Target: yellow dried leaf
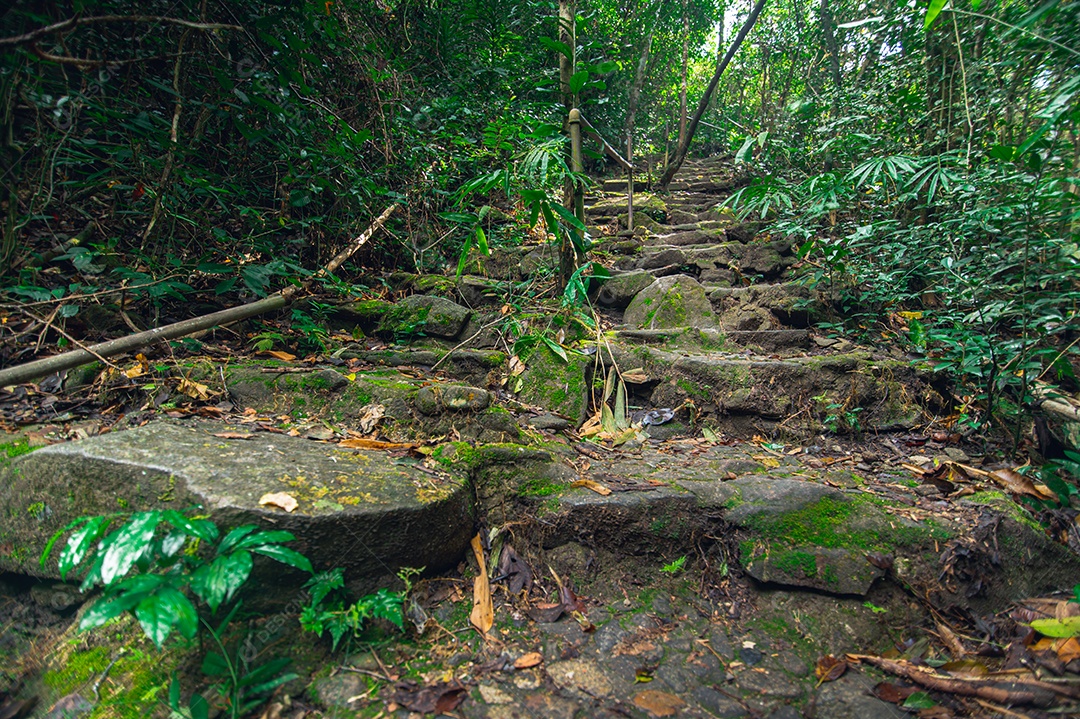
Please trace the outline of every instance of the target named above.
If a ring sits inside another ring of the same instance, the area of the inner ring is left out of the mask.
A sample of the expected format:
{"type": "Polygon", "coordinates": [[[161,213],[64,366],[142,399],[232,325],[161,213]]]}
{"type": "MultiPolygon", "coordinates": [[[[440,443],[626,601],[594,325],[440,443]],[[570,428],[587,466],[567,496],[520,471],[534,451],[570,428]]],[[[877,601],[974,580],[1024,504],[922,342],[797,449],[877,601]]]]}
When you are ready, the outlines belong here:
{"type": "Polygon", "coordinates": [[[290,495],[284,492],[264,494],[259,501],[260,506],[271,506],[280,508],[287,512],[293,512],[298,506],[297,500],[290,495]]]}
{"type": "Polygon", "coordinates": [[[603,496],[607,496],[611,494],[612,490],[592,480],[586,479],[580,479],[570,484],[570,487],[574,488],[583,487],[603,496]]]}
{"type": "Polygon", "coordinates": [[[530,652],[518,658],[514,663],[514,667],[517,669],[525,669],[537,666],[543,662],[543,656],[538,652],[530,652]]]}
{"type": "Polygon", "coordinates": [[[288,352],[273,350],[266,350],[260,354],[263,354],[282,361],[293,361],[298,357],[288,352]]]}
{"type": "Polygon", "coordinates": [[[474,588],[473,605],[470,615],[470,622],[475,627],[486,637],[494,623],[492,599],[484,555],[480,535],[476,534],[471,543],[479,568],[478,574],[474,581],[474,588]]]}
{"type": "Polygon", "coordinates": [[[211,392],[208,386],[185,378],[181,378],[178,385],[177,390],[181,393],[186,395],[194,399],[205,400],[210,397],[211,392]]]}

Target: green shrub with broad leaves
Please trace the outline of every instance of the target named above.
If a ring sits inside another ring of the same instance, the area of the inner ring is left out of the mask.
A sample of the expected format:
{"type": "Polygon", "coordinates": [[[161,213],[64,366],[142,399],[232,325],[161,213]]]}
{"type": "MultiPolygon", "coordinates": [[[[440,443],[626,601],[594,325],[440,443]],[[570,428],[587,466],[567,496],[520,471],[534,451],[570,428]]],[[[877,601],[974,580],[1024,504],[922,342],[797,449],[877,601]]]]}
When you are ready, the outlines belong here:
{"type": "MultiPolygon", "coordinates": [[[[253,667],[236,652],[227,651],[224,636],[241,603],[237,600],[215,628],[207,618],[233,600],[250,575],[256,553],[309,573],[313,570],[307,557],[283,545],[296,537],[286,531],[260,531],[256,525],[239,526],[223,534],[214,522],[204,517],[189,516],[174,510],[83,517],[78,518],[56,533],[47,544],[40,559],[43,568],[60,538],[71,532],[58,555],[60,577],[85,568],[82,592],[101,587],[101,595],[80,618],[79,630],[90,630],[129,612],[134,615],[146,636],[160,649],[174,630],[187,639],[195,639],[201,628],[218,649],[206,652],[201,671],[213,681],[217,694],[225,699],[230,717],[240,717],[258,706],[270,692],[297,675],[282,673],[290,660],[277,658],[253,667]]],[[[169,699],[173,718],[206,719],[210,707],[204,696],[194,693],[187,707],[180,708],[179,684],[174,676],[169,699]]]]}

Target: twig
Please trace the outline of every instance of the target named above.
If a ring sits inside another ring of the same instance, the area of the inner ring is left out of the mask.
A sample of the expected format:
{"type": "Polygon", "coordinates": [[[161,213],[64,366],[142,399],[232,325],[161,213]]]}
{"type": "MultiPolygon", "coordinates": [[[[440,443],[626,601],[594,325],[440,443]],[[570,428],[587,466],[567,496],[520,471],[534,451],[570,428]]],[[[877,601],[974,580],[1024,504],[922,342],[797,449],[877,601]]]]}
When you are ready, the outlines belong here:
{"type": "Polygon", "coordinates": [[[442,364],[442,363],[450,357],[452,353],[459,349],[470,342],[478,336],[485,330],[497,324],[503,320],[500,318],[484,325],[471,336],[461,342],[450,350],[431,367],[432,372],[442,364]]]}
{"type": "Polygon", "coordinates": [[[117,15],[105,15],[81,18],[74,17],[16,36],[0,38],[0,47],[21,45],[32,43],[45,36],[70,30],[82,25],[119,22],[137,23],[172,24],[203,31],[224,30],[243,30],[242,26],[214,23],[199,23],[171,17],[138,15],[125,16],[117,15]]]}
{"type": "MultiPolygon", "coordinates": [[[[43,319],[28,311],[23,311],[33,319],[45,325],[46,328],[51,327],[83,351],[87,352],[106,365],[116,369],[120,369],[117,365],[109,361],[103,356],[94,351],[92,347],[88,347],[58,326],[52,324],[50,320],[43,319]]],[[[55,316],[56,311],[51,316],[55,316]]]]}

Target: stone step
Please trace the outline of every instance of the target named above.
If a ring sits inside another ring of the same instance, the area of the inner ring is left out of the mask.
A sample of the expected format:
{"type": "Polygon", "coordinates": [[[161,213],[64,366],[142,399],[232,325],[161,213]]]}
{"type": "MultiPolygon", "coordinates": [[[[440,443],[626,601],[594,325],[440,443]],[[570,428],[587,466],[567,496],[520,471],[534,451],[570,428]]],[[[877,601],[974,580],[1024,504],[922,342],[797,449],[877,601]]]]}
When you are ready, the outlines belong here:
{"type": "MultiPolygon", "coordinates": [[[[155,421],[145,426],[43,448],[14,461],[14,470],[0,484],[3,503],[11,515],[3,524],[7,542],[33,551],[0,555],[0,570],[58,579],[55,560],[41,568],[36,557],[51,535],[79,516],[116,513],[119,498],[125,511],[202,507],[220,527],[229,528],[248,523],[267,529],[290,531],[297,539],[287,545],[309,557],[317,572],[342,567],[351,589],[361,594],[390,582],[399,567],[450,568],[459,562],[473,533],[472,491],[467,470],[396,456],[386,451],[354,450],[270,432],[255,432],[251,426],[216,423],[155,421]],[[298,502],[294,512],[260,504],[262,496],[284,492],[298,502]],[[39,513],[26,510],[30,506],[44,507],[39,513]]],[[[309,576],[267,559],[256,556],[253,580],[259,603],[291,602],[309,576]]]]}
{"type": "MultiPolygon", "coordinates": [[[[602,191],[606,193],[616,193],[620,192],[625,193],[628,185],[627,179],[622,178],[620,179],[608,179],[604,180],[601,186],[602,191]]],[[[635,179],[634,186],[635,192],[646,192],[649,188],[647,182],[635,179]]]]}

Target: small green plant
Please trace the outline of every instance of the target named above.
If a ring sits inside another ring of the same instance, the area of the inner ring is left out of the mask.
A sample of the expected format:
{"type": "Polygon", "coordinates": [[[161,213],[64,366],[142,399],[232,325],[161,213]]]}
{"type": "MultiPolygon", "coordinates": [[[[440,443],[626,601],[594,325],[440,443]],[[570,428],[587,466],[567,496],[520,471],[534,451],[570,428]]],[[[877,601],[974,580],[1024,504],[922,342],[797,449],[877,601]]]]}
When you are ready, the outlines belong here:
{"type": "MultiPolygon", "coordinates": [[[[253,667],[226,650],[222,637],[241,604],[236,602],[215,629],[206,618],[232,599],[247,580],[253,565],[253,554],[259,554],[310,573],[311,563],[301,554],[282,545],[295,537],[285,531],[259,531],[255,524],[234,528],[222,537],[216,524],[205,517],[189,516],[174,510],[79,517],[50,538],[39,560],[44,567],[58,539],[71,532],[59,556],[58,567],[62,578],[81,567],[88,567],[81,588],[84,592],[100,585],[103,593],[83,615],[79,624],[80,631],[96,628],[128,612],[134,615],[146,636],[160,649],[175,629],[186,639],[196,638],[201,624],[220,651],[208,651],[203,660],[203,673],[217,679],[216,691],[228,701],[229,716],[235,718],[248,713],[272,690],[295,676],[281,673],[289,660],[278,659],[253,667]],[[117,520],[123,520],[116,529],[109,530],[117,520]]],[[[205,719],[208,709],[205,699],[196,694],[186,708],[179,707],[179,686],[174,682],[169,695],[174,718],[205,719]]]]}
{"type": "Polygon", "coordinates": [[[887,611],[885,608],[878,606],[869,601],[864,601],[863,606],[871,611],[875,614],[881,614],[887,611]]]}
{"type": "Polygon", "coordinates": [[[826,415],[822,422],[825,428],[832,434],[838,434],[844,431],[849,431],[857,435],[861,430],[859,415],[864,408],[858,407],[846,409],[844,405],[831,400],[825,393],[812,398],[824,411],[826,415]]]}
{"type": "Polygon", "coordinates": [[[293,327],[304,336],[300,341],[300,346],[313,352],[322,352],[326,350],[329,339],[329,333],[325,326],[319,322],[306,312],[295,308],[292,312],[292,319],[293,327]]]}
{"type": "Polygon", "coordinates": [[[278,332],[268,331],[264,331],[255,335],[251,338],[253,347],[256,351],[263,352],[271,350],[276,344],[280,345],[284,345],[286,341],[285,336],[278,332]]]}
{"type": "Polygon", "coordinates": [[[677,574],[683,570],[688,558],[684,555],[661,568],[662,572],[673,575],[677,574]]]}
{"type": "Polygon", "coordinates": [[[377,592],[360,597],[357,601],[349,603],[347,592],[344,587],[343,569],[337,568],[312,576],[305,586],[310,593],[310,603],[301,611],[300,622],[304,630],[313,632],[320,637],[329,632],[334,650],[346,634],[353,636],[360,634],[369,619],[380,618],[390,622],[399,629],[403,628],[404,618],[403,609],[404,593],[381,588],[377,592]]]}

